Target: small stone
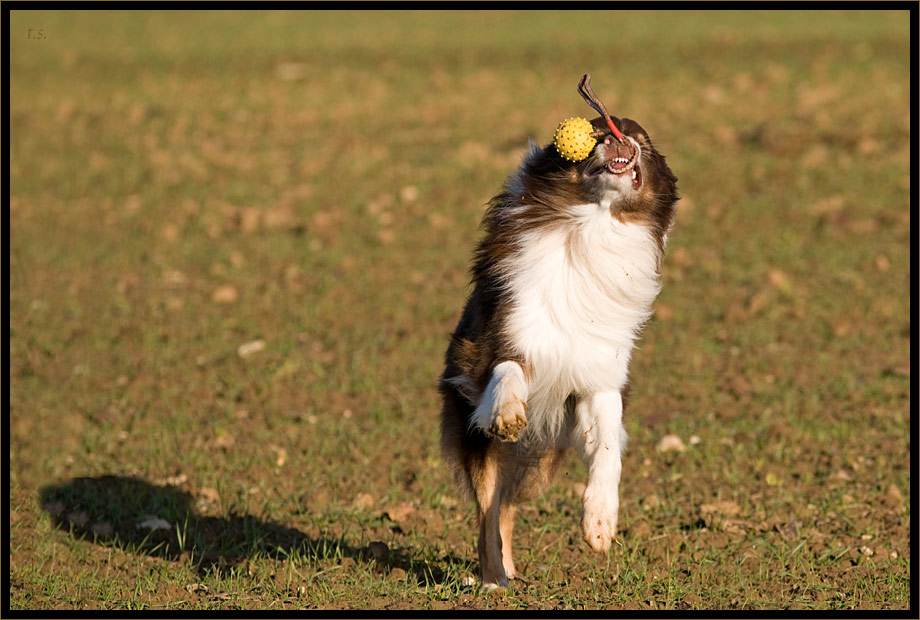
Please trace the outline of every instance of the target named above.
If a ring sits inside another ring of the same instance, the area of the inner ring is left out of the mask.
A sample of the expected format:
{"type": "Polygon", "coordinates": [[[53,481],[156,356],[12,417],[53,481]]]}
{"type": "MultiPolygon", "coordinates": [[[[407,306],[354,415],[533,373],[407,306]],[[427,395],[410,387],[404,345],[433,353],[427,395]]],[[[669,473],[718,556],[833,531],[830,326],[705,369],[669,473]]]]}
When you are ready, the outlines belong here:
{"type": "Polygon", "coordinates": [[[199,501],[208,504],[215,504],[219,501],[220,497],[219,492],[215,488],[209,487],[202,487],[199,491],[199,501]]]}
{"type": "Polygon", "coordinates": [[[730,501],[720,501],[709,504],[700,505],[700,512],[704,515],[708,514],[735,515],[739,514],[741,511],[740,507],[736,502],[730,501]]]}
{"type": "Polygon", "coordinates": [[[160,518],[154,517],[138,523],[136,527],[140,529],[158,530],[161,529],[168,530],[172,528],[172,525],[167,521],[160,518]]]}
{"type": "Polygon", "coordinates": [[[211,299],[214,303],[225,304],[232,303],[238,300],[239,296],[238,290],[233,285],[223,285],[216,288],[211,294],[211,299]]]}
{"type": "Polygon", "coordinates": [[[667,452],[671,451],[682,452],[687,448],[679,436],[673,434],[669,434],[662,437],[657,446],[657,450],[660,452],[667,452]]]}
{"type": "Polygon", "coordinates": [[[375,501],[372,495],[368,493],[359,493],[353,502],[353,506],[357,508],[366,509],[373,507],[375,501]]]}
{"type": "Polygon", "coordinates": [[[223,450],[228,450],[234,446],[236,441],[234,436],[226,432],[218,431],[217,435],[213,441],[213,446],[223,450]]]}
{"type": "Polygon", "coordinates": [[[242,359],[250,356],[265,349],[266,345],[264,340],[259,339],[245,343],[238,348],[237,353],[242,359]]]}
{"type": "Polygon", "coordinates": [[[418,199],[419,195],[419,191],[417,187],[410,185],[402,188],[399,193],[402,201],[406,203],[411,203],[418,199]]]}
{"type": "Polygon", "coordinates": [[[440,505],[448,509],[453,509],[458,507],[459,503],[458,499],[442,494],[440,498],[440,505]]]}
{"type": "Polygon", "coordinates": [[[181,473],[175,474],[177,475],[167,477],[164,481],[166,485],[173,486],[180,486],[188,481],[188,477],[185,473],[181,473]]]}

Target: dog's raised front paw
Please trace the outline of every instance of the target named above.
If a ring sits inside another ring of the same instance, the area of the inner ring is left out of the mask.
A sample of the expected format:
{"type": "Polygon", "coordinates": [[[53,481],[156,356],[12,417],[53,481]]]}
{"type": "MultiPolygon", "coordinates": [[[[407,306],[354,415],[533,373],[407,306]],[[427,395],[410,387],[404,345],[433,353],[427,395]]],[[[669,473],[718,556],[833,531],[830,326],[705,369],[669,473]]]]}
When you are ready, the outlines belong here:
{"type": "Polygon", "coordinates": [[[495,412],[489,428],[489,434],[505,442],[514,442],[518,440],[520,434],[527,425],[526,410],[526,403],[518,399],[506,401],[499,406],[495,412]]]}

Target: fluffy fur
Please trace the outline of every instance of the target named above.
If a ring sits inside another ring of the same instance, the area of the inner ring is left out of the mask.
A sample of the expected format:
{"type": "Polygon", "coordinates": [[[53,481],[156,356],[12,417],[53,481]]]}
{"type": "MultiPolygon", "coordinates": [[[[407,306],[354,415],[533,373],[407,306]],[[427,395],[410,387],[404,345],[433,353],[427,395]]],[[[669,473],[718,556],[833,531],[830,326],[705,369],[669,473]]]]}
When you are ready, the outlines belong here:
{"type": "MultiPolygon", "coordinates": [[[[616,531],[621,455],[627,439],[621,420],[631,352],[659,291],[659,269],[677,198],[676,179],[642,127],[628,119],[613,119],[630,143],[621,145],[611,136],[601,140],[587,160],[576,164],[563,159],[552,145],[533,149],[490,204],[483,221],[485,234],[476,251],[472,272],[474,287],[447,351],[442,381],[442,451],[460,484],[477,503],[480,567],[483,589],[502,588],[515,573],[510,547],[516,505],[544,491],[567,450],[576,447],[588,466],[589,478],[584,497],[583,534],[592,549],[607,551],[616,531]]],[[[607,124],[598,117],[591,124],[602,129],[607,124]]]]}

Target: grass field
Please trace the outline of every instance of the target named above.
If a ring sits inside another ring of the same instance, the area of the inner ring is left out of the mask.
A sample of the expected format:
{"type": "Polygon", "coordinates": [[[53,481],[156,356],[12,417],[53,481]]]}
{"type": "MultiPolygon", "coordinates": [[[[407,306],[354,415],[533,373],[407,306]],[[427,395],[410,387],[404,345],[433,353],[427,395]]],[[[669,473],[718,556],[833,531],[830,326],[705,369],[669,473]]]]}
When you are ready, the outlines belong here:
{"type": "Polygon", "coordinates": [[[47,12],[15,10],[9,18],[9,606],[13,609],[911,609],[911,181],[910,12],[829,12],[47,12]],[[499,595],[478,595],[473,508],[461,500],[439,456],[437,383],[447,342],[468,293],[468,263],[484,205],[519,162],[530,138],[545,144],[561,119],[590,112],[574,88],[585,71],[613,114],[639,119],[679,177],[680,202],[663,269],[663,291],[633,361],[618,543],[606,558],[592,554],[579,535],[584,466],[573,456],[550,492],[518,513],[516,562],[524,578],[499,595]],[[678,435],[684,450],[657,450],[665,435],[678,435]]]}

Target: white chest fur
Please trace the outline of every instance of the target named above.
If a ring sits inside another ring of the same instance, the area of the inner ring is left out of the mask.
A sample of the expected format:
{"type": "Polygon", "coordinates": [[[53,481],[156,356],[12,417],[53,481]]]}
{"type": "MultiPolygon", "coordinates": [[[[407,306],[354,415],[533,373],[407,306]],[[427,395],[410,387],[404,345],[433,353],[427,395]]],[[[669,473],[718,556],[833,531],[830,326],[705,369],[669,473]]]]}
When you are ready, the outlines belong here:
{"type": "Polygon", "coordinates": [[[585,395],[600,391],[619,391],[626,383],[631,352],[640,329],[650,316],[652,304],[660,289],[658,273],[660,252],[651,231],[644,225],[620,222],[599,204],[588,204],[573,208],[574,219],[566,225],[523,236],[518,250],[503,265],[511,295],[512,305],[505,324],[505,332],[516,351],[530,366],[528,409],[528,434],[549,439],[556,436],[562,427],[565,401],[570,394],[585,395]]]}

